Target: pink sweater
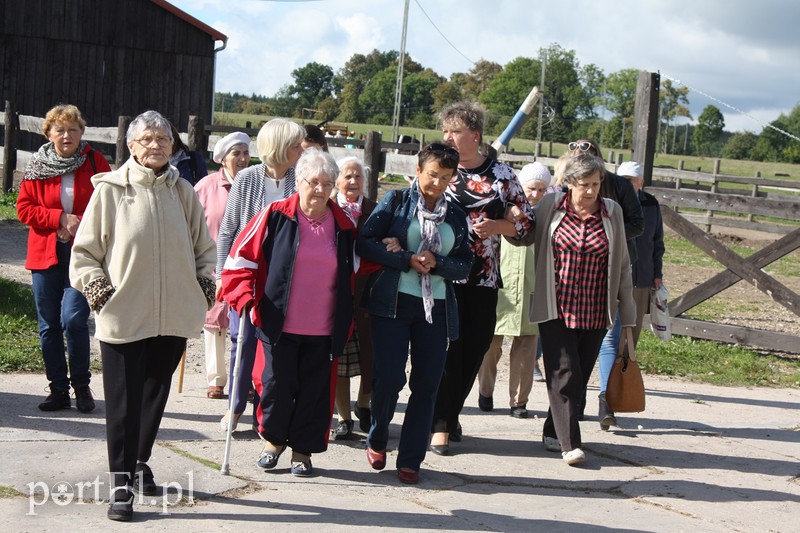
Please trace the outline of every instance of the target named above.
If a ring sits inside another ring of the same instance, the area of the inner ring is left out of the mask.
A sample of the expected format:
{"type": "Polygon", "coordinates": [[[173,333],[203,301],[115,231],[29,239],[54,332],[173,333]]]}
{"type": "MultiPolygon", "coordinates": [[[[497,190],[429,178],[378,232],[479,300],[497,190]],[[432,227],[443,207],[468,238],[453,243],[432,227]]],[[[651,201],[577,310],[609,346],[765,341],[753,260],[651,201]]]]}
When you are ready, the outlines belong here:
{"type": "Polygon", "coordinates": [[[194,187],[196,192],[205,211],[205,218],[211,237],[216,241],[218,237],[220,225],[223,217],[231,185],[225,177],[222,168],[219,171],[209,174],[198,182],[194,187]]]}

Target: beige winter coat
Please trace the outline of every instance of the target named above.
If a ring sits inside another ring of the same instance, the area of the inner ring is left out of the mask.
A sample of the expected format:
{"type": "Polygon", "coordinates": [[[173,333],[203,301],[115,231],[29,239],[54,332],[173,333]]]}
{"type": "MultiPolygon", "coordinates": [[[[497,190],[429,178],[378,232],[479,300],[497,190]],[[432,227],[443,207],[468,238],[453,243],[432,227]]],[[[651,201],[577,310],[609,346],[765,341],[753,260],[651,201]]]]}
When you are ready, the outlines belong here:
{"type": "Polygon", "coordinates": [[[142,166],[131,157],[119,170],[96,175],[92,179],[95,188],[74,241],[70,266],[70,278],[72,286],[81,291],[90,283],[104,277],[114,287],[114,292],[96,315],[96,338],[107,343],[121,344],[158,336],[194,337],[202,330],[205,313],[209,305],[198,278],[211,280],[216,258],[216,248],[206,225],[203,208],[191,184],[180,177],[176,168],[172,167],[157,177],[152,170],[142,166]]]}

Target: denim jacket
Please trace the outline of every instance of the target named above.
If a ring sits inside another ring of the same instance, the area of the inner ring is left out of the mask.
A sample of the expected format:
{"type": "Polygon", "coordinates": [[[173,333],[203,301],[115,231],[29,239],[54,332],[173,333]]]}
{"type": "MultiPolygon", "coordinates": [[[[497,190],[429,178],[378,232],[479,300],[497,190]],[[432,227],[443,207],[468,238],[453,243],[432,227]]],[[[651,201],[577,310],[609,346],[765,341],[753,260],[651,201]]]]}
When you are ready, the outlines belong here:
{"type": "MultiPolygon", "coordinates": [[[[408,189],[389,191],[369,217],[359,235],[356,244],[356,252],[361,258],[383,265],[380,269],[369,275],[363,295],[361,305],[377,316],[395,318],[400,274],[410,269],[409,261],[414,252],[407,250],[407,235],[410,224],[415,216],[419,195],[416,185],[408,189]],[[402,251],[394,253],[386,251],[386,245],[381,242],[385,237],[395,237],[399,239],[402,251]]],[[[466,214],[457,206],[449,201],[445,220],[452,228],[455,238],[453,248],[447,256],[435,255],[437,266],[430,272],[445,278],[446,292],[446,310],[448,339],[452,341],[458,338],[458,312],[452,281],[468,277],[475,256],[469,247],[466,214]]]]}

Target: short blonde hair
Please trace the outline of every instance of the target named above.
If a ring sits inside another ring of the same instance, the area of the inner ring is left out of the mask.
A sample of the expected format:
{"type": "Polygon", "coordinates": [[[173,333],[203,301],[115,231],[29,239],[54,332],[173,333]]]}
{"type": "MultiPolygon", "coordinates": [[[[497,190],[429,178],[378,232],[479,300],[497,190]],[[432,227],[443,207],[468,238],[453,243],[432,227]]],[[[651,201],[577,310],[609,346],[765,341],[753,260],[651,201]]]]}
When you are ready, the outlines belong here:
{"type": "Polygon", "coordinates": [[[282,165],[288,163],[287,152],[290,146],[301,141],[305,138],[306,132],[304,128],[298,124],[290,120],[281,118],[276,118],[269,121],[262,126],[257,136],[256,143],[259,157],[263,163],[269,166],[282,165]]]}
{"type": "Polygon", "coordinates": [[[46,115],[42,127],[42,131],[45,137],[47,137],[50,129],[57,123],[62,123],[73,122],[79,124],[82,132],[85,131],[86,123],[80,111],[75,105],[69,104],[59,104],[50,109],[46,115]]]}

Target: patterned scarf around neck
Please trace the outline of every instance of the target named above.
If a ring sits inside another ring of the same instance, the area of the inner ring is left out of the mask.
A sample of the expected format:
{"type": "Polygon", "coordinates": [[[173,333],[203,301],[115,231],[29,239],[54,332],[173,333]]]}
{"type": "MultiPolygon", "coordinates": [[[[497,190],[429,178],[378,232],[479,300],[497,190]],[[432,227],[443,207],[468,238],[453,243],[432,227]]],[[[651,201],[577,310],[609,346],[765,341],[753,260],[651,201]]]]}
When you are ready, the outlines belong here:
{"type": "Polygon", "coordinates": [[[68,158],[64,158],[58,155],[53,142],[46,143],[34,154],[26,167],[23,180],[40,180],[68,174],[81,167],[86,160],[88,154],[83,154],[88,143],[85,141],[81,141],[74,155],[68,158]]]}
{"type": "MultiPolygon", "coordinates": [[[[417,255],[427,250],[435,254],[441,251],[442,244],[438,226],[444,221],[447,211],[447,201],[444,193],[439,197],[433,209],[428,211],[424,198],[417,183],[417,189],[419,196],[417,207],[417,217],[420,225],[421,241],[417,251],[417,255]]],[[[430,274],[419,273],[424,309],[427,322],[432,324],[432,311],[434,304],[430,274]]]]}
{"type": "Polygon", "coordinates": [[[347,200],[345,195],[338,191],[336,196],[338,205],[344,210],[355,226],[358,226],[358,220],[362,213],[362,201],[363,197],[361,194],[356,202],[351,202],[347,200]]]}

